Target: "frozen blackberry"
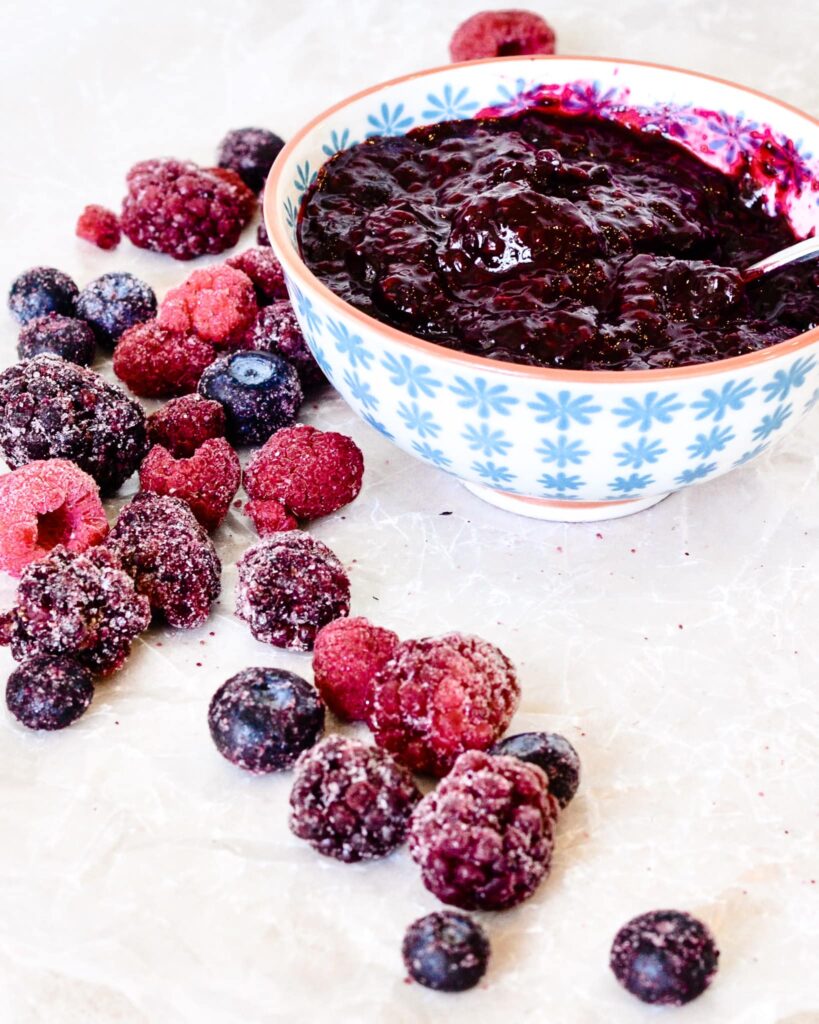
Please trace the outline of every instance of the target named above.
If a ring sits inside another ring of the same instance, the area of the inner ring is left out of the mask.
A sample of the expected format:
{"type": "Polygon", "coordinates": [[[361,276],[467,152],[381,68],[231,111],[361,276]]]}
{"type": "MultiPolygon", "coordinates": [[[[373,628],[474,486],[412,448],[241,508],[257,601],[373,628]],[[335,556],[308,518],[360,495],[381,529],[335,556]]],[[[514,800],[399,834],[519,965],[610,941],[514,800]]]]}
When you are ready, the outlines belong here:
{"type": "Polygon", "coordinates": [[[303,396],[297,372],[291,365],[279,356],[270,353],[241,351],[218,359],[205,370],[200,380],[198,391],[203,397],[220,402],[225,410],[228,439],[237,445],[261,445],[277,430],[292,424],[301,405],[303,396]]]}
{"type": "Polygon", "coordinates": [[[235,171],[246,185],[256,193],[261,191],[274,161],[284,145],[283,140],[268,130],[260,128],[244,128],[228,132],[219,145],[217,160],[219,166],[235,171]]]}
{"type": "Polygon", "coordinates": [[[564,809],[573,798],[578,788],[580,779],[580,760],[576,751],[566,738],[559,734],[540,732],[527,732],[508,737],[491,747],[491,753],[517,757],[521,760],[537,765],[545,772],[549,780],[549,790],[564,809]]]}
{"type": "Polygon", "coordinates": [[[241,468],[238,456],[223,437],[205,440],[190,457],[176,459],[160,444],[153,447],[140,467],[140,484],[143,490],[178,497],[186,502],[201,525],[210,532],[218,528],[224,520],[241,483],[241,468]]]}
{"type": "Polygon", "coordinates": [[[618,931],[611,948],[610,966],[620,984],[642,1001],[651,1004],[682,1006],[699,996],[709,985],[717,971],[719,954],[714,938],[704,924],[687,913],[671,910],[658,910],[641,915],[631,920],[618,931]]]}
{"type": "Polygon", "coordinates": [[[153,611],[161,615],[171,627],[190,629],[200,626],[207,620],[213,603],[220,594],[221,563],[213,544],[204,529],[199,525],[187,504],[178,498],[141,491],[122,509],[105,545],[117,554],[124,568],[134,580],[137,592],[147,597],[153,611]]]}
{"type": "Polygon", "coordinates": [[[95,547],[77,555],[58,545],[40,560],[32,563],[23,571],[18,588],[16,606],[2,616],[0,627],[0,643],[10,646],[13,657],[20,661],[36,655],[69,655],[97,674],[107,675],[119,668],[128,656],[133,639],[148,627],[151,618],[148,599],[135,591],[133,582],[123,569],[115,554],[103,547],[95,547]]]}
{"type": "Polygon", "coordinates": [[[331,735],[300,756],[290,797],[290,827],[295,835],[305,840],[319,853],[349,863],[385,856],[404,841],[411,813],[422,796],[410,773],[384,753],[355,739],[331,735]]]}
{"type": "Polygon", "coordinates": [[[270,352],[280,355],[295,367],[304,390],[327,384],[327,379],[310,351],[289,300],[281,300],[262,308],[245,336],[245,346],[255,351],[270,352]]]}
{"type": "Polygon", "coordinates": [[[226,262],[227,266],[245,273],[253,282],[259,306],[263,307],[277,301],[289,299],[283,269],[278,259],[269,247],[252,247],[229,258],[226,262]]]}
{"type": "Polygon", "coordinates": [[[17,364],[0,373],[0,453],[12,469],[38,459],[61,458],[73,461],[96,480],[104,494],[114,493],[137,467],[146,449],[145,415],[140,405],[92,370],[77,366],[51,355],[40,355],[17,364]]]}
{"type": "Polygon", "coordinates": [[[270,535],[249,548],[237,563],[236,615],[250,624],[251,632],[257,640],[293,650],[311,650],[318,630],[331,621],[349,613],[350,584],[342,564],[328,547],[308,534],[295,530],[270,535]]]}
{"type": "Polygon", "coordinates": [[[75,311],[75,303],[79,293],[77,286],[69,276],[55,268],[39,266],[25,271],[16,278],[11,286],[8,298],[8,306],[11,313],[20,324],[25,324],[38,317],[51,313],[73,316],[75,311]]]}
{"type": "Polygon", "coordinates": [[[296,674],[275,668],[249,668],[228,679],[214,694],[209,708],[208,721],[211,735],[218,750],[226,759],[241,768],[259,774],[289,769],[300,754],[316,743],[324,728],[324,707],[318,694],[308,682],[296,674]]]}
{"type": "Polygon", "coordinates": [[[88,366],[93,362],[96,348],[95,336],[90,326],[82,320],[55,313],[51,313],[31,320],[21,329],[18,339],[17,351],[20,359],[28,359],[40,354],[52,354],[79,365],[88,366]]]}
{"type": "Polygon", "coordinates": [[[104,250],[109,251],[117,247],[121,239],[121,231],[118,217],[113,211],[96,204],[90,204],[85,207],[77,221],[76,230],[76,235],[104,250]]]}
{"type": "Polygon", "coordinates": [[[344,721],[368,721],[372,707],[373,683],[376,674],[392,656],[399,642],[398,635],[392,631],[372,624],[364,617],[343,617],[330,622],[319,631],[314,644],[313,667],[315,683],[330,710],[344,721]]]}
{"type": "Polygon", "coordinates": [[[130,273],[122,272],[114,272],[105,274],[91,282],[80,292],[76,305],[76,314],[90,325],[99,343],[110,350],[125,331],[154,317],[157,310],[157,301],[154,291],[144,282],[130,273]]]}
{"type": "Polygon", "coordinates": [[[149,446],[160,445],[167,449],[174,458],[189,458],[206,440],[224,437],[225,419],[223,407],[219,403],[202,398],[198,393],[172,399],[149,416],[147,425],[149,446]]]}
{"type": "Polygon", "coordinates": [[[421,801],[413,816],[409,837],[410,854],[421,868],[424,885],[443,902],[469,910],[498,910],[512,907],[530,897],[549,870],[552,855],[554,826],[560,808],[549,792],[545,774],[535,766],[513,758],[472,750],[460,755],[448,776],[421,801]]]}
{"type": "Polygon", "coordinates": [[[429,914],[413,922],[406,931],[402,948],[404,964],[413,980],[430,989],[448,992],[460,992],[474,987],[485,974],[490,954],[490,946],[485,932],[472,917],[453,911],[443,911],[429,914]]]}
{"type": "Polygon", "coordinates": [[[27,659],[10,674],[6,688],[6,704],[12,715],[28,729],[53,731],[68,727],[86,711],[92,700],[94,689],[91,672],[76,660],[66,656],[40,655],[27,659]]]}
{"type": "Polygon", "coordinates": [[[162,327],[155,319],[128,329],[122,336],[114,351],[113,368],[117,377],[125,383],[134,394],[149,398],[171,397],[195,391],[202,372],[217,357],[213,344],[190,333],[177,333],[162,327]]]}

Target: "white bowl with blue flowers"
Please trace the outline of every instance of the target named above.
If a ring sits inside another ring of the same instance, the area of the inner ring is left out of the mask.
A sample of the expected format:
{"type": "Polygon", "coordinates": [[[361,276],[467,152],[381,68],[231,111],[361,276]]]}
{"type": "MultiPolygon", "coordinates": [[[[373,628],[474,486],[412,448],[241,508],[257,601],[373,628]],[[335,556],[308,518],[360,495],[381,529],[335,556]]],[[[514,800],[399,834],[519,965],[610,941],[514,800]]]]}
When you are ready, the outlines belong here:
{"type": "Polygon", "coordinates": [[[351,307],[322,284],[301,262],[295,235],[299,204],[320,166],[335,152],[373,135],[395,135],[429,122],[471,116],[484,109],[518,110],[553,92],[570,109],[667,135],[727,172],[745,158],[763,155],[771,177],[764,199],[784,210],[800,236],[819,227],[819,121],[760,93],[699,74],[642,63],[596,59],[519,57],[452,65],[415,74],[371,88],[327,110],[297,133],[278,157],[265,190],[265,220],[272,245],[284,268],[290,295],[307,342],[330,381],[363,420],[408,453],[460,478],[471,491],[498,507],[545,519],[583,521],[620,517],[652,506],[671,492],[720,475],[753,460],[798,424],[819,397],[819,328],[755,353],[708,364],[642,371],[568,371],[510,364],[449,350],[391,328],[351,307]]]}

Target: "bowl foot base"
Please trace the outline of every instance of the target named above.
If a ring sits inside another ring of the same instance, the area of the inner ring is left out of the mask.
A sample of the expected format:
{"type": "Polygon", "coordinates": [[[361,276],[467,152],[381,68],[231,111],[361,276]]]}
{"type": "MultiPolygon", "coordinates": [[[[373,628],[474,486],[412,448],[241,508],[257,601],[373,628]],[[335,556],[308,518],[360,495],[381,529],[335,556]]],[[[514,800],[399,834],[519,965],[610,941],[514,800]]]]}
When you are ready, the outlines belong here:
{"type": "Polygon", "coordinates": [[[462,481],[466,489],[481,499],[498,508],[521,515],[546,521],[577,523],[600,521],[620,518],[643,511],[661,502],[671,492],[640,498],[614,501],[592,502],[550,500],[533,498],[508,493],[475,483],[462,481]]]}

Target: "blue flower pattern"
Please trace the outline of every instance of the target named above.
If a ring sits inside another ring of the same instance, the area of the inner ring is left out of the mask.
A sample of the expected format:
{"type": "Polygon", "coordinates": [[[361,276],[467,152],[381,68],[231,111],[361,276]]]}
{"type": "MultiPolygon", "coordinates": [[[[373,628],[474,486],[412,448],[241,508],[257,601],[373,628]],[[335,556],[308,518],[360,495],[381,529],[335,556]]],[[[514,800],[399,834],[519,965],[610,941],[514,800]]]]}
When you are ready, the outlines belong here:
{"type": "Polygon", "coordinates": [[[715,427],[707,435],[703,433],[698,434],[693,444],[688,445],[691,459],[706,459],[715,452],[721,452],[735,436],[733,430],[730,426],[722,428],[715,427]]]}
{"type": "Polygon", "coordinates": [[[444,468],[450,465],[452,460],[445,455],[441,449],[432,448],[428,442],[412,442],[412,448],[421,458],[432,463],[440,468],[444,468]]]}
{"type": "Polygon", "coordinates": [[[784,402],[788,397],[793,389],[797,389],[803,387],[811,370],[815,368],[816,362],[814,357],[798,358],[787,370],[783,369],[776,371],[771,381],[764,385],[762,389],[766,396],[765,402],[779,401],[784,402]]]}
{"type": "Polygon", "coordinates": [[[309,161],[297,166],[297,175],[294,186],[298,193],[304,193],[316,179],[317,174],[316,170],[311,172],[311,166],[309,161]]]}
{"type": "Polygon", "coordinates": [[[421,395],[431,398],[435,395],[436,389],[442,387],[441,382],[434,378],[429,367],[422,364],[415,364],[405,355],[396,358],[392,353],[387,353],[381,364],[389,373],[391,383],[397,387],[405,387],[410,397],[415,398],[421,395]]]}
{"type": "Polygon", "coordinates": [[[583,481],[581,477],[575,474],[569,475],[563,472],[559,472],[555,474],[545,473],[540,477],[540,481],[546,490],[559,492],[570,491],[574,491],[583,486],[583,481]]]}
{"type": "Polygon", "coordinates": [[[354,400],[359,403],[365,410],[378,408],[379,404],[379,399],[374,396],[370,384],[361,380],[358,373],[347,370],[344,374],[344,381],[351,393],[354,400]]]}
{"type": "Polygon", "coordinates": [[[468,425],[461,436],[466,440],[470,451],[480,451],[484,456],[489,457],[495,455],[503,457],[507,451],[513,447],[512,441],[505,440],[505,434],[503,430],[492,430],[486,422],[476,426],[468,425]]]}
{"type": "Polygon", "coordinates": [[[549,423],[554,422],[557,429],[563,431],[567,430],[573,422],[583,426],[589,425],[594,414],[601,411],[601,406],[595,404],[592,395],[573,395],[569,390],[560,390],[555,397],[541,392],[536,393],[537,401],[528,404],[537,413],[536,422],[541,423],[549,423]]]}
{"type": "Polygon", "coordinates": [[[615,453],[615,457],[622,466],[638,470],[645,464],[655,464],[662,455],[668,450],[662,446],[662,442],[658,440],[651,440],[645,437],[640,437],[635,443],[624,442],[621,448],[615,453]]]}
{"type": "Polygon", "coordinates": [[[638,474],[636,472],[627,477],[619,476],[609,483],[609,489],[618,497],[634,494],[635,492],[643,490],[653,483],[654,477],[650,474],[638,474]]]}
{"type": "Polygon", "coordinates": [[[381,106],[378,112],[367,117],[367,121],[371,128],[365,136],[369,138],[404,134],[414,124],[414,117],[405,114],[405,103],[399,103],[393,109],[385,102],[381,106]]]}
{"type": "Polygon", "coordinates": [[[519,399],[505,394],[508,390],[507,385],[489,385],[485,378],[474,378],[470,381],[463,377],[455,376],[456,385],[450,385],[449,390],[459,397],[458,405],[463,408],[475,408],[479,417],[487,418],[493,413],[504,416],[509,415],[510,407],[518,403],[519,399]]]}
{"type": "Polygon", "coordinates": [[[422,111],[422,117],[431,122],[443,120],[454,120],[467,117],[478,109],[478,103],[468,99],[469,91],[468,87],[463,87],[456,93],[451,84],[446,84],[440,96],[432,93],[427,95],[428,108],[422,111]]]}
{"type": "Polygon", "coordinates": [[[716,468],[716,463],[710,463],[700,462],[696,467],[686,469],[675,478],[675,482],[682,485],[688,485],[703,479],[712,473],[716,468]]]}
{"type": "Polygon", "coordinates": [[[515,474],[510,471],[507,467],[497,465],[491,460],[483,463],[476,460],[471,467],[475,472],[485,480],[495,485],[500,485],[509,483],[515,478],[515,474]]]}
{"type": "Polygon", "coordinates": [[[791,415],[792,410],[792,406],[790,403],[786,405],[780,405],[775,409],[773,413],[767,414],[763,417],[760,423],[753,431],[753,439],[757,441],[767,440],[772,434],[780,429],[791,415]]]}
{"type": "Polygon", "coordinates": [[[336,349],[346,356],[351,367],[355,368],[360,365],[365,370],[369,369],[370,363],[375,357],[373,353],[366,348],[362,338],[358,335],[352,334],[344,324],[328,318],[327,325],[330,332],[336,340],[336,349]]]}
{"type": "Polygon", "coordinates": [[[583,447],[583,442],[579,440],[569,440],[566,435],[560,434],[555,441],[547,438],[543,439],[540,447],[536,449],[544,463],[553,463],[560,469],[570,465],[579,465],[590,452],[583,447]]]}
{"type": "Polygon", "coordinates": [[[415,401],[411,405],[401,402],[398,407],[398,413],[408,429],[416,433],[422,438],[428,437],[436,438],[443,428],[435,421],[431,411],[421,409],[415,401]]]}
{"type": "Polygon", "coordinates": [[[699,420],[711,417],[716,422],[720,422],[730,410],[737,411],[741,410],[745,405],[746,400],[757,390],[751,383],[750,378],[740,382],[732,380],[725,383],[719,391],[712,389],[705,389],[701,399],[692,403],[692,408],[700,410],[695,418],[699,420]]]}
{"type": "Polygon", "coordinates": [[[647,393],[642,401],[631,397],[624,398],[621,406],[614,409],[614,414],[620,418],[619,427],[624,428],[635,426],[642,432],[648,431],[655,423],[668,424],[672,422],[676,412],[684,408],[684,403],[675,400],[677,396],[676,391],[661,397],[658,392],[653,391],[647,393]]]}
{"type": "Polygon", "coordinates": [[[331,133],[330,140],[322,146],[322,150],[328,157],[332,157],[337,153],[353,146],[357,145],[357,140],[351,139],[349,129],[345,128],[340,135],[335,129],[331,133]]]}

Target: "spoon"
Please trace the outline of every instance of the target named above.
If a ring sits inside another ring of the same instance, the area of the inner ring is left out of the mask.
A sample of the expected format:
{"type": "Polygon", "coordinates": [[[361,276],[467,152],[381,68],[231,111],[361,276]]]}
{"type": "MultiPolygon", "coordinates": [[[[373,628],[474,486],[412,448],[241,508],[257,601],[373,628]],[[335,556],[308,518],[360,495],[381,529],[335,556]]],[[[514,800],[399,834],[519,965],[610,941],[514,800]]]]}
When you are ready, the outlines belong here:
{"type": "Polygon", "coordinates": [[[747,283],[785,267],[804,261],[819,255],[819,236],[805,239],[771,255],[746,268],[742,273],[743,280],[747,283]]]}

